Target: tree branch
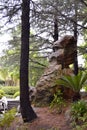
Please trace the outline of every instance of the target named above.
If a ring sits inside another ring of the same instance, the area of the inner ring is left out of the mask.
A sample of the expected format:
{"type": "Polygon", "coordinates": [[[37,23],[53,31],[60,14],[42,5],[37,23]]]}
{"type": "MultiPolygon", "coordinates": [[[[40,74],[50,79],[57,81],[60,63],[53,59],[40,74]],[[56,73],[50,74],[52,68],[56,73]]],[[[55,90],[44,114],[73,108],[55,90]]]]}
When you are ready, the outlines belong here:
{"type": "Polygon", "coordinates": [[[43,66],[44,68],[47,67],[47,66],[43,64],[33,60],[34,59],[29,58],[30,61],[39,65],[43,66]]]}
{"type": "Polygon", "coordinates": [[[87,6],[87,3],[83,0],[79,0],[86,6],[87,6]]]}

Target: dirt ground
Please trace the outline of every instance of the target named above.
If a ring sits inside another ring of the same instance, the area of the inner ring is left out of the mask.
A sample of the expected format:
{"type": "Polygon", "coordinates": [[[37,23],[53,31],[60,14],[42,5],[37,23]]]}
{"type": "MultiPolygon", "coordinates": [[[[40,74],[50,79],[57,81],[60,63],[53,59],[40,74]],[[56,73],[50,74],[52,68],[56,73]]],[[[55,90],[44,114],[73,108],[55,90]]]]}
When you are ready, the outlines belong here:
{"type": "Polygon", "coordinates": [[[35,119],[32,123],[26,123],[24,124],[22,120],[21,116],[15,118],[17,119],[14,121],[9,129],[5,129],[8,130],[71,130],[70,126],[69,125],[67,121],[66,123],[65,113],[59,114],[56,113],[51,111],[49,108],[50,107],[45,107],[41,108],[42,107],[38,108],[35,108],[35,111],[38,117],[39,118],[35,119]]]}

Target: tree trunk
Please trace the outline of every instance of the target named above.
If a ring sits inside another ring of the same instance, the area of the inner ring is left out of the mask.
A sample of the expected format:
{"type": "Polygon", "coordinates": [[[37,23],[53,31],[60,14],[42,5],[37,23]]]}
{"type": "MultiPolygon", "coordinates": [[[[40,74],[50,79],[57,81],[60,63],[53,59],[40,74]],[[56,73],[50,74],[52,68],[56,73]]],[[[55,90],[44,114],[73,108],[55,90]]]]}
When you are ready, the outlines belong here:
{"type": "Polygon", "coordinates": [[[28,71],[29,55],[29,44],[30,28],[29,20],[30,8],[30,0],[22,0],[22,20],[21,18],[22,23],[21,38],[21,52],[20,67],[20,104],[22,117],[24,122],[29,122],[36,118],[37,117],[35,112],[33,110],[31,106],[31,104],[29,98],[29,92],[28,81],[29,83],[28,78],[28,71]]]}
{"type": "Polygon", "coordinates": [[[58,40],[58,22],[56,17],[55,16],[54,23],[54,42],[58,40]]]}
{"type": "Polygon", "coordinates": [[[75,55],[74,66],[74,74],[77,75],[78,73],[78,63],[77,50],[77,40],[78,38],[77,33],[78,35],[77,27],[77,23],[76,25],[77,21],[77,8],[78,4],[76,0],[75,0],[74,4],[75,3],[74,7],[75,9],[75,15],[74,22],[75,20],[74,27],[74,36],[76,40],[76,51],[74,55],[75,55]]]}
{"type": "MultiPolygon", "coordinates": [[[[74,0],[75,16],[74,21],[75,21],[74,26],[74,36],[76,40],[76,50],[74,54],[75,58],[74,63],[74,74],[77,75],[78,73],[78,62],[77,49],[77,41],[78,37],[77,24],[76,24],[78,20],[77,21],[78,11],[77,13],[78,7],[78,1],[74,0]]],[[[77,101],[81,99],[80,93],[78,92],[76,92],[73,97],[73,101],[77,101]]]]}
{"type": "Polygon", "coordinates": [[[81,99],[81,97],[80,92],[76,92],[73,97],[73,102],[75,102],[81,99]]]}

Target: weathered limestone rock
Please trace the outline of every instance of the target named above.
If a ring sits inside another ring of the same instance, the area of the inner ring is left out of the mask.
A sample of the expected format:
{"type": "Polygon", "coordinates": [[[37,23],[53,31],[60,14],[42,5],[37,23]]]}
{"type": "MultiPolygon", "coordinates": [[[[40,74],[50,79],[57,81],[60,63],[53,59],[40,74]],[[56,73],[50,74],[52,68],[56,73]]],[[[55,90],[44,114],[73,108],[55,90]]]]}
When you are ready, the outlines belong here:
{"type": "Polygon", "coordinates": [[[73,36],[67,36],[69,35],[66,36],[62,39],[59,41],[54,42],[53,47],[54,52],[51,54],[49,58],[50,62],[54,61],[54,58],[57,62],[57,64],[65,65],[62,67],[65,68],[67,67],[74,62],[74,60],[76,49],[76,42],[73,36]]]}
{"type": "Polygon", "coordinates": [[[49,57],[49,64],[48,69],[47,67],[44,73],[41,77],[39,81],[37,82],[36,87],[37,90],[36,97],[35,101],[39,104],[42,105],[44,104],[45,105],[49,103],[50,103],[53,98],[54,93],[57,92],[58,88],[59,90],[60,88],[63,93],[64,98],[69,99],[73,97],[74,92],[69,89],[70,88],[64,88],[63,86],[59,86],[54,82],[57,80],[63,75],[65,74],[70,75],[74,74],[73,73],[73,72],[69,67],[69,65],[73,63],[74,62],[74,58],[75,58],[74,54],[76,51],[76,44],[75,40],[73,36],[68,36],[68,35],[66,36],[59,41],[54,42],[53,47],[53,51],[51,55],[49,57]]]}

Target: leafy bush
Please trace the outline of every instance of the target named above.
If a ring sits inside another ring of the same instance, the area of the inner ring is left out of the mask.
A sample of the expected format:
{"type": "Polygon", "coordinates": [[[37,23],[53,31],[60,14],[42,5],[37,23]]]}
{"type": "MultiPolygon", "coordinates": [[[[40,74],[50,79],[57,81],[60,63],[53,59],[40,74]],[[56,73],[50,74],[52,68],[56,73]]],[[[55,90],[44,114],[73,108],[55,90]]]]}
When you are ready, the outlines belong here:
{"type": "Polygon", "coordinates": [[[63,109],[61,108],[64,108],[65,104],[63,97],[63,95],[59,89],[57,92],[57,93],[54,94],[54,98],[50,104],[50,108],[56,108],[59,114],[60,113],[61,113],[63,109]]]}
{"type": "Polygon", "coordinates": [[[20,91],[18,91],[12,96],[15,98],[20,95],[20,91]]]}
{"type": "MultiPolygon", "coordinates": [[[[72,124],[75,128],[75,130],[81,130],[79,128],[81,127],[81,128],[85,127],[84,128],[87,127],[87,103],[85,101],[81,100],[80,101],[73,103],[71,107],[71,112],[72,124]],[[79,126],[80,126],[80,127],[79,127],[79,126]]],[[[85,129],[81,129],[83,130],[85,129]]]]}
{"type": "Polygon", "coordinates": [[[83,85],[85,85],[87,78],[87,73],[83,72],[79,72],[78,75],[65,75],[62,77],[60,77],[62,78],[58,80],[55,82],[59,85],[64,85],[64,86],[69,88],[76,92],[78,92],[82,89],[83,85]]]}
{"type": "Polygon", "coordinates": [[[71,89],[76,93],[73,97],[73,101],[79,101],[77,100],[81,99],[80,93],[79,93],[83,86],[84,85],[86,84],[87,77],[87,73],[81,71],[76,75],[65,75],[61,77],[61,78],[56,81],[56,84],[61,85],[62,85],[71,89]]]}
{"type": "Polygon", "coordinates": [[[0,100],[5,94],[6,93],[2,90],[0,90],[0,100]]]}
{"type": "Polygon", "coordinates": [[[5,94],[6,98],[13,98],[13,95],[9,95],[5,94]]]}
{"type": "Polygon", "coordinates": [[[1,88],[5,93],[7,95],[14,95],[19,89],[19,87],[13,86],[5,86],[1,88]]]}
{"type": "Polygon", "coordinates": [[[15,118],[16,110],[15,108],[12,109],[8,111],[9,112],[4,113],[2,118],[0,118],[0,126],[5,128],[9,127],[11,123],[12,123],[15,118]]]}
{"type": "Polygon", "coordinates": [[[87,103],[85,101],[81,100],[80,101],[73,103],[71,109],[71,113],[72,115],[75,119],[79,117],[80,115],[80,117],[84,115],[87,111],[87,103]]]}
{"type": "Polygon", "coordinates": [[[87,84],[85,84],[83,88],[87,93],[87,84]]]}

